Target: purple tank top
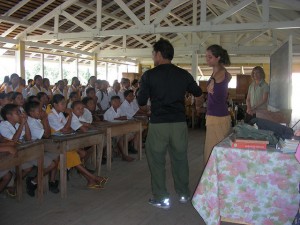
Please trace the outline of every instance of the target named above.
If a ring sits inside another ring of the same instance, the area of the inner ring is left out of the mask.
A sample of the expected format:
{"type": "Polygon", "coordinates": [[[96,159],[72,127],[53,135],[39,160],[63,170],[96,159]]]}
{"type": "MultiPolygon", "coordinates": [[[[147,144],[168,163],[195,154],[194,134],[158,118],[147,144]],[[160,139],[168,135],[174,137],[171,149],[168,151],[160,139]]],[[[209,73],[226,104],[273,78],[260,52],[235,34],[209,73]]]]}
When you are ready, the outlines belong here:
{"type": "MultiPolygon", "coordinates": [[[[222,82],[214,84],[214,94],[208,93],[207,111],[207,115],[216,116],[220,117],[229,115],[227,103],[228,87],[228,76],[227,71],[225,74],[225,78],[222,82]]],[[[209,80],[208,83],[209,85],[209,82],[212,80],[209,80]]]]}

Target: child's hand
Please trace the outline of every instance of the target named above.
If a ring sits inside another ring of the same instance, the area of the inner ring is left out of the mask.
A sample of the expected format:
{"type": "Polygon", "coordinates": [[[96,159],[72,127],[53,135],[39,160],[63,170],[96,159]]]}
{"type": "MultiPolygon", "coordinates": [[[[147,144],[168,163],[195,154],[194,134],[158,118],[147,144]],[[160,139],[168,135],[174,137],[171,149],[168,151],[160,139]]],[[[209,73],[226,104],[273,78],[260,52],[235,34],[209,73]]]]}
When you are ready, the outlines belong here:
{"type": "Polygon", "coordinates": [[[48,116],[46,112],[42,110],[41,110],[40,114],[41,118],[41,120],[44,120],[48,118],[48,116]]]}
{"type": "Polygon", "coordinates": [[[27,122],[27,118],[28,118],[26,114],[22,113],[21,115],[20,113],[21,123],[23,125],[27,122]]]}
{"type": "Polygon", "coordinates": [[[294,134],[296,136],[300,136],[300,130],[296,130],[294,134]]]}
{"type": "Polygon", "coordinates": [[[70,116],[72,117],[72,109],[68,108],[66,108],[65,113],[66,113],[70,116]]]}

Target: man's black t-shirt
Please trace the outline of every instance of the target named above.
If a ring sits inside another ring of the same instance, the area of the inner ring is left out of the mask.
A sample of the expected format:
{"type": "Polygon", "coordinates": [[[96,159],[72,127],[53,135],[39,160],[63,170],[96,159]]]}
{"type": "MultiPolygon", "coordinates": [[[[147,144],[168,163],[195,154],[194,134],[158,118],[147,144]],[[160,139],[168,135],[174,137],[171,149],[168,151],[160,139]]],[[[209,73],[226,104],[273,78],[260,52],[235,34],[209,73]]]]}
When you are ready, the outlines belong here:
{"type": "Polygon", "coordinates": [[[145,72],[141,78],[141,82],[137,100],[139,105],[142,106],[146,105],[149,98],[151,102],[151,112],[150,123],[163,123],[182,122],[186,121],[185,112],[185,103],[184,105],[186,91],[192,94],[196,97],[200,96],[202,92],[200,88],[195,81],[192,76],[187,71],[176,66],[172,64],[161,64],[152,69],[145,72]]]}

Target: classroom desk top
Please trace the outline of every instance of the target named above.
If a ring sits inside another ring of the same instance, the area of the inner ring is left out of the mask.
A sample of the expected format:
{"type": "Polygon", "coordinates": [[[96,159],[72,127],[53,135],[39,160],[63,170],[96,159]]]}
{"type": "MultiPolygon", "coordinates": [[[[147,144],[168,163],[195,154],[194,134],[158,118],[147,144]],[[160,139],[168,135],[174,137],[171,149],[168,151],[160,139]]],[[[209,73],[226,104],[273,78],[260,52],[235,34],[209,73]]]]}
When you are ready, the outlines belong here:
{"type": "Polygon", "coordinates": [[[204,220],[207,225],[219,225],[220,219],[225,218],[224,221],[236,221],[245,224],[255,224],[259,225],[266,224],[273,224],[288,225],[292,224],[293,219],[297,212],[299,202],[298,185],[300,178],[300,165],[293,154],[284,154],[273,148],[266,150],[256,150],[231,148],[229,142],[229,138],[225,138],[221,143],[214,147],[208,162],[205,168],[192,200],[193,206],[204,220]]]}
{"type": "Polygon", "coordinates": [[[141,160],[142,156],[142,122],[139,120],[132,119],[134,120],[121,120],[119,121],[117,120],[113,122],[103,121],[93,123],[93,127],[102,130],[106,132],[107,160],[107,168],[110,172],[111,168],[111,154],[112,156],[111,139],[112,137],[121,136],[123,136],[123,143],[125,154],[129,155],[128,154],[128,143],[127,134],[131,132],[138,132],[139,137],[138,148],[138,159],[141,160]]]}
{"type": "Polygon", "coordinates": [[[91,130],[84,132],[76,132],[69,134],[59,136],[53,135],[49,139],[45,139],[44,142],[45,147],[45,151],[57,153],[60,155],[60,187],[61,197],[64,198],[66,197],[67,182],[66,169],[66,155],[67,151],[73,151],[71,150],[87,147],[96,145],[97,156],[96,163],[96,169],[98,177],[100,174],[102,158],[103,150],[103,131],[98,129],[91,130]]]}
{"type": "Polygon", "coordinates": [[[25,142],[16,145],[17,153],[15,157],[10,154],[6,153],[0,153],[0,170],[4,170],[9,169],[16,167],[17,181],[17,193],[19,201],[22,197],[22,170],[20,166],[21,164],[34,160],[38,160],[38,190],[37,188],[38,194],[38,198],[41,203],[43,196],[43,172],[44,150],[44,145],[42,140],[38,140],[36,141],[25,142]]]}

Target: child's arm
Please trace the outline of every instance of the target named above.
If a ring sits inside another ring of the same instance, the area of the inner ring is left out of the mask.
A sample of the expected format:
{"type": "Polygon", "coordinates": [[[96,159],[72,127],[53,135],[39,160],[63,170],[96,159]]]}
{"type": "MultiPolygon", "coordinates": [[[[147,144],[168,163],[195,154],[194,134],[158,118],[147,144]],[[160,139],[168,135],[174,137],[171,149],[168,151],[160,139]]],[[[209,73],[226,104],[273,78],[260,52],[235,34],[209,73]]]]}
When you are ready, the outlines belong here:
{"type": "Polygon", "coordinates": [[[19,141],[17,140],[19,140],[23,130],[23,128],[25,124],[26,123],[21,123],[15,133],[12,138],[12,141],[17,142],[19,141]]]}
{"type": "Polygon", "coordinates": [[[24,125],[25,127],[25,141],[31,141],[31,132],[27,122],[27,120],[24,125]]]}
{"type": "Polygon", "coordinates": [[[48,119],[47,112],[46,114],[43,110],[41,113],[41,121],[43,125],[44,131],[43,137],[45,138],[49,138],[51,134],[51,130],[48,119]]]}
{"type": "Polygon", "coordinates": [[[65,125],[60,131],[63,133],[67,133],[71,132],[71,128],[72,114],[72,110],[70,109],[66,109],[66,111],[64,112],[68,113],[67,123],[65,125]]]}

